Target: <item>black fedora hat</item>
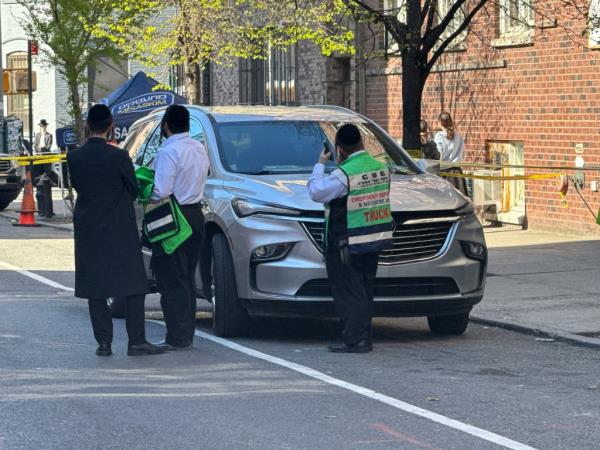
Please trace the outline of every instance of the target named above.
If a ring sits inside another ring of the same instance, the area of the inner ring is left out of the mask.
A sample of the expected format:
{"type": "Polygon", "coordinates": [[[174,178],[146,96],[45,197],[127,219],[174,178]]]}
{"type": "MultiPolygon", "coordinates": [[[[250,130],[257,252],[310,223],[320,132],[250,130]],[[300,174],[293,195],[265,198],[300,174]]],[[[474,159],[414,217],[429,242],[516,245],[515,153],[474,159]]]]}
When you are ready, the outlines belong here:
{"type": "Polygon", "coordinates": [[[40,126],[47,126],[49,125],[47,121],[44,119],[42,119],[39,123],[40,126]]]}

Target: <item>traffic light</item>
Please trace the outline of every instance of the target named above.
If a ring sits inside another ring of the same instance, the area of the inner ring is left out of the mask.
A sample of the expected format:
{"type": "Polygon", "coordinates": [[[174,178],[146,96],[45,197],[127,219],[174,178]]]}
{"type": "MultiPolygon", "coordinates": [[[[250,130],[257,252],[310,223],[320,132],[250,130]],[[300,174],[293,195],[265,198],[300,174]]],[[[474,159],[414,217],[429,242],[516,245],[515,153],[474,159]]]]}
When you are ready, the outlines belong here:
{"type": "MultiPolygon", "coordinates": [[[[29,92],[29,82],[27,69],[7,69],[3,71],[3,90],[5,95],[23,94],[29,92]]],[[[36,91],[37,87],[37,75],[34,70],[32,73],[32,91],[36,91]]]]}

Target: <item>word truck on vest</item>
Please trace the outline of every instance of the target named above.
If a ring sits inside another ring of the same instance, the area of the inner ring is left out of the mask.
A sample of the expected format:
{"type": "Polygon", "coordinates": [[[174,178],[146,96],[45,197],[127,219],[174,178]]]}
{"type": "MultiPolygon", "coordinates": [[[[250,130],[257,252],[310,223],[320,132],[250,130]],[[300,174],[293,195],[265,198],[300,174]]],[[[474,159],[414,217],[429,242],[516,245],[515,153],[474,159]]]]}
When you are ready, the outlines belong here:
{"type": "Polygon", "coordinates": [[[334,243],[336,247],[347,246],[350,254],[360,254],[375,253],[393,246],[393,234],[394,224],[391,211],[389,195],[390,189],[390,169],[384,164],[376,160],[365,151],[349,158],[337,167],[346,175],[348,182],[348,193],[345,197],[333,200],[330,204],[326,205],[325,241],[327,246],[334,243]]]}

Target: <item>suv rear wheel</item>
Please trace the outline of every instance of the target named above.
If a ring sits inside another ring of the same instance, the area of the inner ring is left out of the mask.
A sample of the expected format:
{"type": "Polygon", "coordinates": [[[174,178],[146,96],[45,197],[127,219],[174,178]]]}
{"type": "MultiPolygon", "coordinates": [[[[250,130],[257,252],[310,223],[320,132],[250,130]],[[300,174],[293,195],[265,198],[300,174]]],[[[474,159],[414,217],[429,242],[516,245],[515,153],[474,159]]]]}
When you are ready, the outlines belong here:
{"type": "Polygon", "coordinates": [[[431,331],[436,334],[447,335],[461,335],[466,331],[469,321],[469,312],[465,313],[440,316],[428,316],[428,324],[431,331]]]}
{"type": "Polygon", "coordinates": [[[212,253],[213,275],[214,290],[213,303],[213,328],[216,335],[222,337],[228,337],[239,336],[247,333],[249,326],[249,319],[247,311],[239,304],[233,263],[231,254],[228,243],[224,235],[220,234],[215,234],[212,239],[212,253]]]}

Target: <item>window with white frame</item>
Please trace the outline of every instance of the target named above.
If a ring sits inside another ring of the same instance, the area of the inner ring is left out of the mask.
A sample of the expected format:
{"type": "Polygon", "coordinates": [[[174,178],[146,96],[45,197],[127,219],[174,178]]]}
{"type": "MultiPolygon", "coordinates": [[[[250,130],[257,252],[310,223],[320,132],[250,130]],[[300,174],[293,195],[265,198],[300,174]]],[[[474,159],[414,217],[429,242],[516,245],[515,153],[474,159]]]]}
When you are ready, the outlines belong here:
{"type": "Polygon", "coordinates": [[[532,0],[499,0],[499,32],[501,37],[507,35],[527,34],[532,31],[534,23],[534,12],[532,0]]]}
{"type": "MultiPolygon", "coordinates": [[[[467,2],[464,2],[462,6],[455,13],[453,18],[449,23],[440,38],[441,43],[451,35],[456,32],[466,19],[466,12],[465,8],[467,2]]],[[[454,0],[438,0],[437,7],[438,23],[445,18],[455,2],[454,0]]],[[[465,29],[453,40],[447,48],[453,50],[464,49],[466,45],[467,29],[465,29]]]]}
{"type": "Polygon", "coordinates": [[[589,9],[588,18],[588,38],[589,46],[593,48],[600,48],[600,0],[591,0],[589,9]]]}
{"type": "MultiPolygon", "coordinates": [[[[392,15],[396,16],[401,23],[406,23],[407,19],[407,4],[408,0],[384,0],[384,8],[387,15],[392,15]]],[[[387,30],[385,34],[385,38],[384,47],[388,53],[396,53],[399,49],[398,44],[387,30]]]]}

